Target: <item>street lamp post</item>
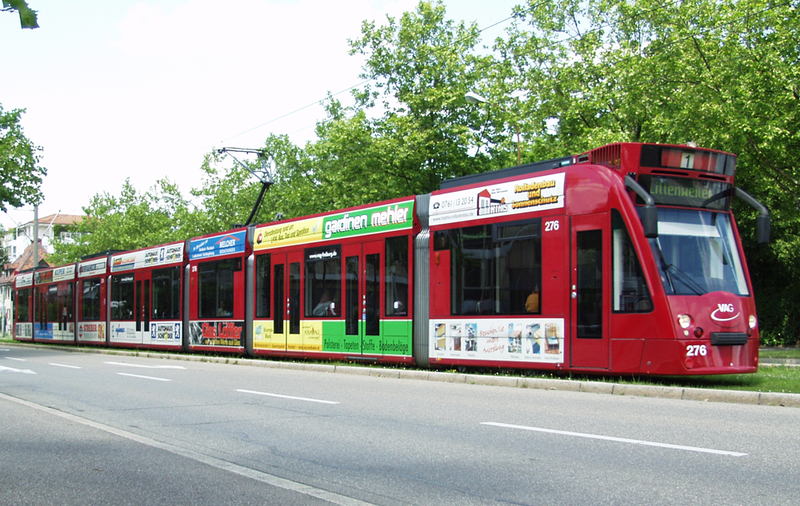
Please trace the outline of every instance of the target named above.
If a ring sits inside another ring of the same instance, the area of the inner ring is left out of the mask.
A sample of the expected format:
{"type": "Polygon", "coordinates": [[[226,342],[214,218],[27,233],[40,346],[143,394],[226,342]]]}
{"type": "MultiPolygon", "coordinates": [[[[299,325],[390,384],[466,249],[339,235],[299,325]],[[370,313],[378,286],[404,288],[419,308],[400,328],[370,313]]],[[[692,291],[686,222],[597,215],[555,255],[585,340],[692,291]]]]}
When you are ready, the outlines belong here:
{"type": "MultiPolygon", "coordinates": [[[[471,104],[475,104],[482,103],[490,105],[494,105],[509,113],[509,111],[502,106],[491,101],[472,91],[468,91],[465,95],[466,101],[471,104]]],[[[521,166],[520,137],[518,123],[514,121],[514,126],[516,135],[517,153],[517,164],[521,166]]]]}

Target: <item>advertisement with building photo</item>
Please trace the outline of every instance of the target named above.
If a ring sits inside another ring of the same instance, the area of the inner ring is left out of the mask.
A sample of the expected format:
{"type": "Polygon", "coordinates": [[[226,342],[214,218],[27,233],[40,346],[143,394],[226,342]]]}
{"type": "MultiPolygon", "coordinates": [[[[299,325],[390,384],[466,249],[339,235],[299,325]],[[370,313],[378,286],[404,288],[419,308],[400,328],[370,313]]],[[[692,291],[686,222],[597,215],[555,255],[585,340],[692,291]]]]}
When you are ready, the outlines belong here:
{"type": "Polygon", "coordinates": [[[473,321],[459,319],[431,320],[431,330],[430,355],[433,359],[440,358],[450,358],[501,361],[518,361],[552,363],[564,363],[564,320],[551,318],[519,319],[482,319],[473,321]]]}

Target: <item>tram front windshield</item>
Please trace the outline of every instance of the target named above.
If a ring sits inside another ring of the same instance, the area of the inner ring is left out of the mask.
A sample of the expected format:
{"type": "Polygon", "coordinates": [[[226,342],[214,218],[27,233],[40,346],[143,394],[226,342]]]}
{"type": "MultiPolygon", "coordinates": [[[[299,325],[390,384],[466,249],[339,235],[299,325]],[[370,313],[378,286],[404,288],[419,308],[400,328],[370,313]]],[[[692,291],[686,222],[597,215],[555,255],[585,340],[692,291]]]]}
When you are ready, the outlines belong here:
{"type": "Polygon", "coordinates": [[[658,237],[649,241],[659,268],[663,285],[668,295],[702,295],[710,292],[723,291],[742,296],[748,295],[748,290],[729,214],[697,210],[659,208],[658,237]]]}

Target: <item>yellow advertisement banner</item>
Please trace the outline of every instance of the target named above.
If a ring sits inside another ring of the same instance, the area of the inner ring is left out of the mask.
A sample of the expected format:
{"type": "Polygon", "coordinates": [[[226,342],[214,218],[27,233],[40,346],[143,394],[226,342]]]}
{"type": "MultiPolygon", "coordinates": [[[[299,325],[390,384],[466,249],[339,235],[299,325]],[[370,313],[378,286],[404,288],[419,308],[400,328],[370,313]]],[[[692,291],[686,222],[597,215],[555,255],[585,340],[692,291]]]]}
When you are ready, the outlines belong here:
{"type": "Polygon", "coordinates": [[[323,229],[322,225],[323,221],[323,217],[317,217],[293,222],[257,227],[254,236],[254,250],[261,250],[311,242],[322,240],[322,235],[323,229]]]}

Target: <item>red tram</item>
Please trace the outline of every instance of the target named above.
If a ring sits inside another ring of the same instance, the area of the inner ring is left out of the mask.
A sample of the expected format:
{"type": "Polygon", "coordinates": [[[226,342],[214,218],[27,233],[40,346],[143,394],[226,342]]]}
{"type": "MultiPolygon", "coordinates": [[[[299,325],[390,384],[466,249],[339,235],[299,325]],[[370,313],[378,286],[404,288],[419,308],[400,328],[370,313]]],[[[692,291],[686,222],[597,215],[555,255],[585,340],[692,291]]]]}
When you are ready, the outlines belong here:
{"type": "Polygon", "coordinates": [[[182,350],[184,324],[181,303],[183,268],[185,264],[184,243],[178,242],[140,250],[118,253],[111,256],[108,289],[109,306],[108,340],[109,346],[124,347],[139,347],[175,350],[182,350]]]}
{"type": "Polygon", "coordinates": [[[78,296],[78,322],[76,342],[82,345],[108,345],[108,313],[109,309],[108,286],[107,280],[110,271],[111,257],[110,253],[103,253],[84,260],[77,263],[77,273],[78,279],[76,292],[78,296]]]}
{"type": "MultiPolygon", "coordinates": [[[[430,264],[431,291],[441,295],[430,302],[428,353],[430,362],[457,365],[466,364],[606,373],[679,374],[713,374],[757,371],[759,341],[755,305],[741,243],[730,208],[731,197],[740,196],[759,209],[762,240],[768,240],[769,215],[766,209],[733,184],[735,155],[691,147],[624,143],[603,147],[582,155],[449,181],[442,190],[432,193],[429,217],[432,241],[430,264]]],[[[425,363],[422,349],[416,359],[425,363]]]]}
{"type": "Polygon", "coordinates": [[[408,363],[429,366],[497,367],[594,373],[663,375],[743,373],[757,371],[759,334],[752,288],[731,206],[732,197],[740,197],[758,210],[758,241],[769,241],[769,211],[734,184],[735,155],[691,146],[619,143],[578,155],[446,181],[433,193],[225,232],[149,249],[112,255],[104,272],[99,260],[78,264],[78,276],[48,279],[45,271],[17,276],[15,339],[54,340],[49,334],[36,334],[35,323],[60,331],[59,339],[68,341],[75,330],[70,285],[81,295],[77,341],[126,346],[225,352],[250,355],[408,363]],[[54,291],[54,319],[50,314],[49,291],[54,291]]]}
{"type": "Polygon", "coordinates": [[[412,235],[415,230],[414,197],[392,200],[330,213],[255,227],[253,241],[255,256],[254,286],[248,287],[253,293],[254,316],[252,321],[253,353],[259,355],[303,356],[321,358],[391,362],[412,362],[412,330],[413,304],[410,296],[413,290],[412,235]]]}
{"type": "MultiPolygon", "coordinates": [[[[19,329],[26,339],[29,335],[33,341],[42,342],[58,342],[75,343],[75,301],[74,294],[75,264],[63,266],[40,269],[33,272],[32,288],[24,291],[22,297],[29,297],[26,322],[19,329]],[[26,332],[30,321],[31,333],[26,332]]],[[[22,284],[28,283],[28,279],[23,277],[22,284]]]]}
{"type": "Polygon", "coordinates": [[[188,306],[185,312],[188,316],[188,341],[184,346],[190,351],[207,351],[243,353],[245,349],[245,268],[253,248],[247,239],[247,229],[239,229],[201,237],[188,241],[189,271],[188,275],[189,287],[186,291],[188,306]]]}

